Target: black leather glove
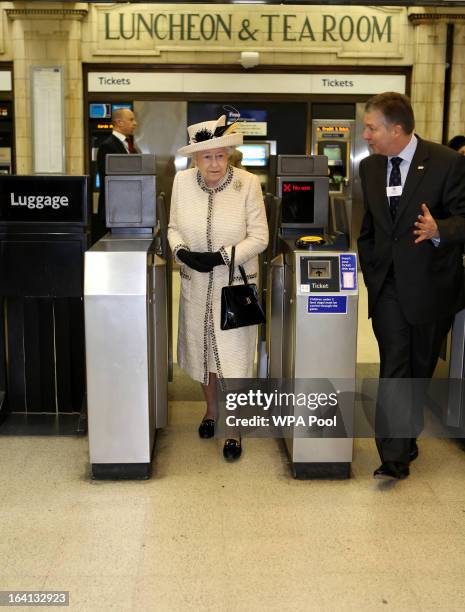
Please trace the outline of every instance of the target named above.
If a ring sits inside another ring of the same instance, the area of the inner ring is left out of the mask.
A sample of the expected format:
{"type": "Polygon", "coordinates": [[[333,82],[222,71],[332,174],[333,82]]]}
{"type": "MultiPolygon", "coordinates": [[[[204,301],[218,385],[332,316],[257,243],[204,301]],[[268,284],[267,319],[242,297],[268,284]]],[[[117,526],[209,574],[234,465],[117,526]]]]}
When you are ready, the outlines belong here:
{"type": "Polygon", "coordinates": [[[206,266],[210,266],[211,270],[216,266],[220,265],[224,265],[224,261],[222,256],[220,252],[195,252],[191,253],[198,259],[196,260],[206,266]]]}
{"type": "Polygon", "coordinates": [[[206,264],[205,262],[198,260],[198,255],[202,253],[192,252],[185,249],[179,249],[176,254],[179,260],[190,268],[199,272],[206,273],[211,272],[214,267],[210,264],[206,264]]]}

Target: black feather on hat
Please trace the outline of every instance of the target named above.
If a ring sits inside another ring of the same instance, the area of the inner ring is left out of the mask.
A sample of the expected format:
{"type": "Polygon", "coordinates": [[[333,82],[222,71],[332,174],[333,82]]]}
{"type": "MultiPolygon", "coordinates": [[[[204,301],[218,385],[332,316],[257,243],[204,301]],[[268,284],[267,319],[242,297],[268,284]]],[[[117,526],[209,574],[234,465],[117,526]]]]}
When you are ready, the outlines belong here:
{"type": "MultiPolygon", "coordinates": [[[[192,139],[196,143],[211,139],[214,135],[214,133],[204,128],[200,130],[196,133],[192,139]]],[[[215,129],[215,133],[216,135],[216,131],[215,129]]]]}

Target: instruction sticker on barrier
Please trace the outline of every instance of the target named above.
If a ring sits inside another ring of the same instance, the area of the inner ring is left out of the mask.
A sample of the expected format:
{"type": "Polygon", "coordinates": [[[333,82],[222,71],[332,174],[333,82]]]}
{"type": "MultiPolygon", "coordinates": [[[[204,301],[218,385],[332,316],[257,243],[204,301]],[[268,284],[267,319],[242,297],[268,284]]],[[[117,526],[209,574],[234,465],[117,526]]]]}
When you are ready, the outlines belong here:
{"type": "Polygon", "coordinates": [[[347,296],[309,296],[307,308],[308,313],[317,314],[347,314],[347,296]]]}
{"type": "Polygon", "coordinates": [[[341,290],[354,290],[357,288],[356,263],[356,256],[353,254],[340,254],[340,268],[341,290]]]}

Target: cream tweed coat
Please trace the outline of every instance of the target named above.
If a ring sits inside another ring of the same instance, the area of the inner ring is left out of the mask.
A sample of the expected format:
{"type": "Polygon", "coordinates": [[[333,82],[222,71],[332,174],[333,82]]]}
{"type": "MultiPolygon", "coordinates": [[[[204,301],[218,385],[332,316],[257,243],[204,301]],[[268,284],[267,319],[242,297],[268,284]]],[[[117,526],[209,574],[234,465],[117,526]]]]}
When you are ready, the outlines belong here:
{"type": "MultiPolygon", "coordinates": [[[[266,249],[268,242],[268,229],[262,193],[258,178],[246,170],[229,167],[225,176],[220,184],[214,189],[209,189],[196,168],[179,172],[175,177],[173,185],[168,239],[174,255],[181,248],[203,252],[221,251],[225,263],[229,264],[232,246],[236,245],[234,285],[243,283],[237,266],[243,265],[250,282],[258,282],[258,254],[266,249]]],[[[224,331],[220,330],[221,288],[228,284],[229,269],[227,265],[216,266],[211,273],[203,273],[193,270],[180,262],[181,288],[178,337],[178,364],[194,379],[208,385],[208,372],[216,372],[219,378],[249,378],[253,376],[253,366],[256,344],[257,325],[224,331]]]]}

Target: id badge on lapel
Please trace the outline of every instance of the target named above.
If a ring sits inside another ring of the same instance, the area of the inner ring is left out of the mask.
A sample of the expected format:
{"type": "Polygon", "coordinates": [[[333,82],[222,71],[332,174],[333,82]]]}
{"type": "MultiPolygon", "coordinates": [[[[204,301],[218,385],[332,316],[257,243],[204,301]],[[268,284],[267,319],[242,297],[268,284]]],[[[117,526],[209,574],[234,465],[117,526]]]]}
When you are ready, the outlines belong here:
{"type": "Polygon", "coordinates": [[[403,187],[400,185],[396,186],[387,186],[386,189],[386,194],[388,198],[395,197],[401,197],[403,192],[403,187]]]}

